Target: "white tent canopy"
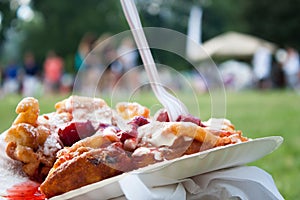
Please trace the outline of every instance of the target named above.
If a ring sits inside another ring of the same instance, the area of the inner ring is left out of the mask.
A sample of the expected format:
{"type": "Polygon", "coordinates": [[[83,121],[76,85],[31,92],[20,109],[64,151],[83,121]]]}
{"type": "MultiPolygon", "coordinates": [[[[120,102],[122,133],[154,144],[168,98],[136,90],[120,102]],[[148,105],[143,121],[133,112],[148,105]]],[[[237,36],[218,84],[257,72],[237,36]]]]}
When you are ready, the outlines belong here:
{"type": "Polygon", "coordinates": [[[268,49],[273,53],[276,49],[276,45],[260,38],[245,34],[236,32],[228,32],[223,34],[222,34],[211,39],[207,41],[202,44],[202,48],[204,49],[207,54],[200,53],[198,56],[195,56],[195,51],[198,49],[190,50],[194,52],[193,58],[191,59],[197,60],[201,60],[205,59],[209,57],[246,57],[253,56],[256,51],[261,47],[264,47],[268,49]]]}

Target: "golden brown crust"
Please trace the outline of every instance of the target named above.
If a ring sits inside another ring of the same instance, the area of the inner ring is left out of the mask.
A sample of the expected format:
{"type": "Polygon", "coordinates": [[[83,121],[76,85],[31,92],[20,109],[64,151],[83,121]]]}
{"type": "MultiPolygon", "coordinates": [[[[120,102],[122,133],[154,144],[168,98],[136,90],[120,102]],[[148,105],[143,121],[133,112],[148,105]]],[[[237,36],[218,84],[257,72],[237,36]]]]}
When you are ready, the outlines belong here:
{"type": "Polygon", "coordinates": [[[93,123],[95,122],[96,123],[101,121],[102,123],[111,124],[112,122],[112,110],[103,99],[97,98],[86,97],[78,96],[70,96],[70,97],[59,102],[55,104],[56,112],[58,115],[67,113],[71,115],[72,121],[89,121],[93,123]]]}
{"type": "Polygon", "coordinates": [[[17,105],[16,111],[18,115],[12,126],[8,129],[5,139],[7,143],[6,150],[7,155],[13,159],[22,162],[23,166],[22,167],[24,172],[32,179],[39,181],[43,181],[47,175],[54,162],[55,158],[55,153],[62,147],[60,146],[55,147],[51,146],[53,153],[44,153],[44,144],[47,144],[46,140],[51,136],[50,129],[42,125],[39,125],[38,121],[39,111],[39,105],[37,100],[31,97],[26,97],[17,105]]]}
{"type": "Polygon", "coordinates": [[[178,136],[184,136],[195,139],[196,140],[202,143],[204,143],[204,141],[207,145],[208,146],[214,147],[216,144],[218,140],[218,136],[216,136],[211,133],[204,128],[191,123],[187,123],[177,122],[179,123],[174,123],[170,126],[170,130],[165,131],[167,132],[169,131],[178,136]]]}
{"type": "Polygon", "coordinates": [[[131,170],[130,165],[131,161],[123,149],[115,146],[109,146],[109,148],[90,149],[69,160],[65,161],[54,170],[51,170],[48,176],[45,181],[41,184],[40,189],[48,198],[53,196],[58,195],[83,186],[103,180],[120,174],[127,171],[131,170]]]}
{"type": "Polygon", "coordinates": [[[37,131],[34,126],[30,125],[32,124],[22,123],[18,123],[20,124],[13,125],[8,131],[6,136],[5,141],[9,143],[9,142],[13,142],[17,144],[17,145],[21,145],[30,147],[34,149],[36,149],[38,145],[37,138],[37,131]]]}
{"type": "Polygon", "coordinates": [[[150,112],[151,111],[147,108],[137,103],[136,103],[121,102],[116,105],[116,110],[119,115],[122,116],[123,119],[128,120],[129,120],[137,116],[142,116],[146,118],[149,118],[150,112]]]}
{"type": "Polygon", "coordinates": [[[59,113],[68,112],[68,113],[72,113],[73,110],[80,109],[84,109],[88,111],[93,111],[101,108],[107,106],[106,102],[102,99],[98,98],[94,98],[79,96],[74,95],[55,104],[56,111],[59,113]]]}
{"type": "Polygon", "coordinates": [[[105,147],[114,142],[118,142],[119,140],[115,137],[104,136],[100,134],[98,135],[94,135],[90,137],[84,138],[86,139],[81,140],[74,144],[69,148],[68,147],[68,152],[71,152],[76,150],[80,147],[89,147],[94,149],[101,148],[105,147]]]}
{"type": "Polygon", "coordinates": [[[37,124],[37,119],[39,115],[39,104],[37,100],[35,98],[31,97],[27,97],[23,99],[22,99],[17,106],[16,111],[16,112],[18,115],[13,124],[26,123],[36,126],[37,124]]]}
{"type": "Polygon", "coordinates": [[[93,136],[85,138],[86,139],[81,140],[74,144],[70,147],[66,147],[58,152],[57,153],[57,159],[53,166],[53,171],[65,162],[72,159],[77,156],[83,153],[91,150],[94,149],[104,148],[117,141],[110,137],[99,135],[93,135],[93,136]]]}

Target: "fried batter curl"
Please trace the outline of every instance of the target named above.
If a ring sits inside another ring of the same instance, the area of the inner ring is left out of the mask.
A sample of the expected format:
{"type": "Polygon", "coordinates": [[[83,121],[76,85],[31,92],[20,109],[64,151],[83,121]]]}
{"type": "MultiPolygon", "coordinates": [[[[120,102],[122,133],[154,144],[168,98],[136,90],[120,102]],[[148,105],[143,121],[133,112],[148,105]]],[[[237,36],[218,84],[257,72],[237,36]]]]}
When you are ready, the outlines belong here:
{"type": "MultiPolygon", "coordinates": [[[[23,170],[30,178],[38,181],[42,181],[49,171],[53,164],[55,159],[49,159],[49,155],[44,155],[44,144],[47,139],[51,134],[50,129],[42,125],[38,124],[39,109],[39,105],[38,101],[34,98],[30,97],[26,97],[19,103],[16,109],[16,112],[18,115],[12,125],[8,130],[5,139],[7,143],[6,150],[7,155],[13,159],[22,162],[23,166],[23,170]]],[[[60,149],[58,147],[57,151],[60,149]]]]}

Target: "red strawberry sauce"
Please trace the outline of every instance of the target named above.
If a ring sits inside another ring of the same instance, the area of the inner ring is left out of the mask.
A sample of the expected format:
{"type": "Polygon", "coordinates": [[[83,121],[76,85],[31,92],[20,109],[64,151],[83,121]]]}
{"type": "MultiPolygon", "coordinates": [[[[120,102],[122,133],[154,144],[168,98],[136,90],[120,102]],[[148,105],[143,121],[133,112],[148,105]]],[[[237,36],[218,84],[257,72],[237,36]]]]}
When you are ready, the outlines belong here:
{"type": "Polygon", "coordinates": [[[22,183],[14,185],[13,187],[7,190],[7,194],[6,196],[2,196],[9,200],[45,200],[46,198],[39,190],[39,188],[40,184],[32,181],[27,181],[22,183]]]}

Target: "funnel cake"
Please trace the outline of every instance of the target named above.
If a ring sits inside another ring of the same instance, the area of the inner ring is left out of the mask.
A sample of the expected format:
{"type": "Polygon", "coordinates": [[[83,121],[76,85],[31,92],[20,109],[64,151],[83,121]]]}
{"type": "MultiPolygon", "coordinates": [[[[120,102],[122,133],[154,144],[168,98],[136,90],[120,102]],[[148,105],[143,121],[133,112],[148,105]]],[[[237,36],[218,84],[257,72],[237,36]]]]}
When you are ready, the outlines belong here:
{"type": "Polygon", "coordinates": [[[38,103],[34,98],[26,98],[21,101],[16,109],[19,115],[9,130],[6,137],[7,145],[6,153],[13,159],[18,160],[23,163],[23,171],[31,178],[41,182],[40,190],[48,198],[59,195],[72,190],[127,172],[160,162],[199,152],[219,146],[248,141],[246,137],[242,136],[242,132],[235,129],[229,120],[223,119],[214,119],[204,122],[192,115],[181,116],[174,122],[169,121],[166,111],[161,110],[152,117],[148,108],[136,103],[121,102],[116,105],[116,109],[110,108],[103,99],[75,96],[70,97],[55,104],[56,112],[40,115],[38,103]],[[22,119],[22,113],[31,118],[22,119]]]}
{"type": "Polygon", "coordinates": [[[38,122],[39,112],[39,105],[37,100],[31,97],[27,97],[20,101],[16,108],[16,112],[18,115],[11,127],[8,130],[5,139],[7,143],[6,150],[7,155],[13,159],[22,162],[22,166],[24,173],[34,180],[39,181],[43,181],[47,175],[52,166],[56,159],[56,152],[63,147],[58,138],[52,130],[48,127],[38,122]]]}

